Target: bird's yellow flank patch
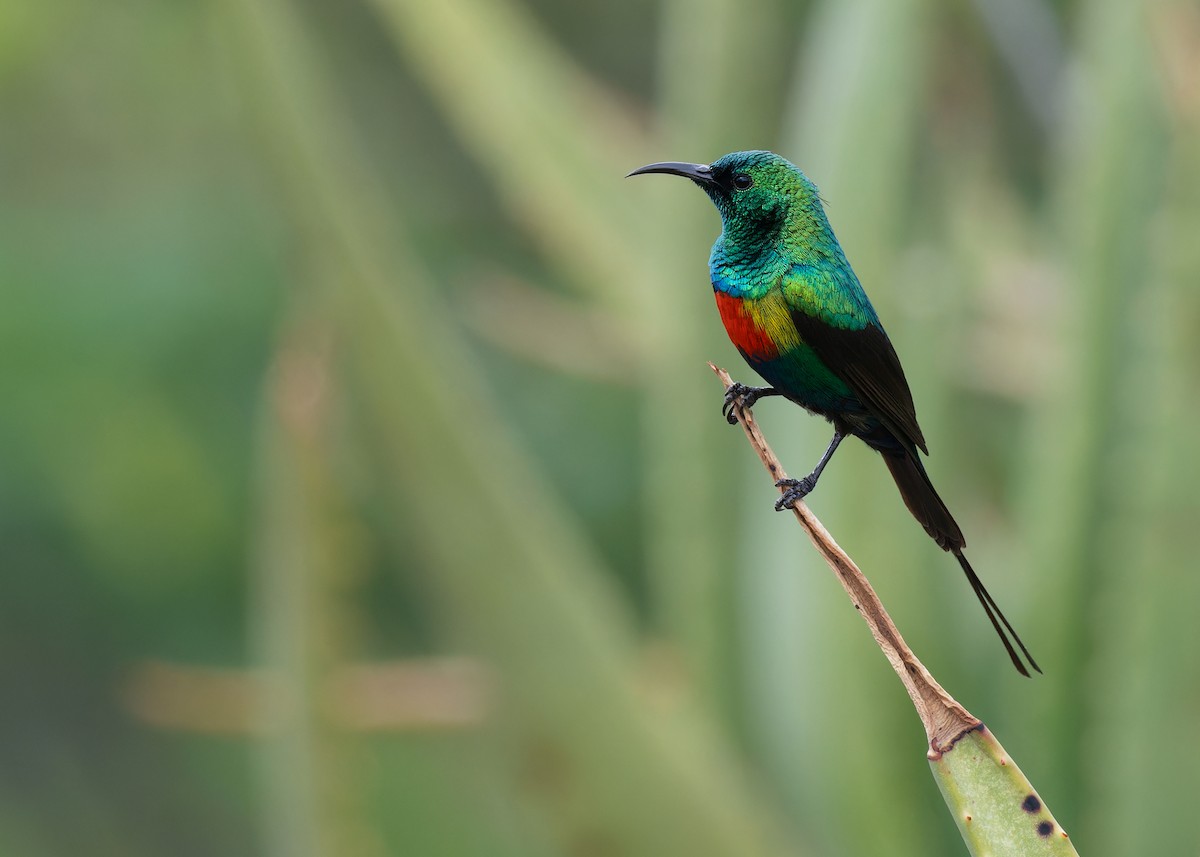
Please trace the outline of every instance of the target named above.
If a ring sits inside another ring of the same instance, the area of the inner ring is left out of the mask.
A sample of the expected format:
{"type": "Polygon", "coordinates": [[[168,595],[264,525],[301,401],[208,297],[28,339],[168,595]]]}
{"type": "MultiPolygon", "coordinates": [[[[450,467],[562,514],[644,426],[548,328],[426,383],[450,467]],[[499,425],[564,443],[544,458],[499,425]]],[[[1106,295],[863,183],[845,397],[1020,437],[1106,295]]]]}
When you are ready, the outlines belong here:
{"type": "Polygon", "coordinates": [[[746,300],[746,308],[756,328],[767,336],[779,352],[789,351],[800,345],[802,341],[792,319],[790,310],[781,289],[775,286],[759,299],[746,300]]]}

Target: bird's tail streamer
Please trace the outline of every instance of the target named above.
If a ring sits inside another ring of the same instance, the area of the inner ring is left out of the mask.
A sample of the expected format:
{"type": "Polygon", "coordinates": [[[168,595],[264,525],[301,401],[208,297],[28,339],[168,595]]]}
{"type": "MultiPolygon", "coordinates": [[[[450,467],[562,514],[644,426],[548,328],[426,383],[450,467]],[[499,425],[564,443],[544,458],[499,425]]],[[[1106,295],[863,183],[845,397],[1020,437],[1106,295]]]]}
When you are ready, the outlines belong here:
{"type": "Polygon", "coordinates": [[[944,549],[954,554],[1017,670],[1027,677],[1029,672],[1009,640],[1009,634],[1032,668],[1041,674],[1040,668],[977,575],[962,552],[966,542],[960,528],[934,488],[920,460],[914,452],[897,452],[880,450],[907,507],[934,540],[944,549]]]}
{"type": "Polygon", "coordinates": [[[1028,677],[1029,673],[1006,636],[1004,629],[1006,629],[1032,668],[1040,674],[1042,671],[1016,632],[972,568],[960,549],[953,549],[954,554],[967,577],[970,584],[998,635],[1001,639],[1016,669],[1023,675],[1028,677]]]}

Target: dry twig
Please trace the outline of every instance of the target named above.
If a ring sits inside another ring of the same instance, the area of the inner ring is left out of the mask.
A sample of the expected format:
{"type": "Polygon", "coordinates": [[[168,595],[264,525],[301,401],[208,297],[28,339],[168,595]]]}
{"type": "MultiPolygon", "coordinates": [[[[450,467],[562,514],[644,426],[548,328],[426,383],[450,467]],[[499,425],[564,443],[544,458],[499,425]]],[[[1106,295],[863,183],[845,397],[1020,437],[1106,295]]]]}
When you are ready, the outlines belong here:
{"type": "MultiPolygon", "coordinates": [[[[801,502],[792,507],[794,514],[832,570],[867,624],[877,643],[902,681],[926,730],[930,745],[930,758],[936,759],[953,745],[960,736],[980,725],[980,721],[972,715],[941,687],[907,645],[867,579],[853,561],[839,546],[805,503],[801,502]]],[[[750,411],[735,403],[733,409],[749,441],[775,482],[788,475],[764,438],[750,411]]],[[[727,389],[734,382],[725,370],[708,363],[727,389]]]]}

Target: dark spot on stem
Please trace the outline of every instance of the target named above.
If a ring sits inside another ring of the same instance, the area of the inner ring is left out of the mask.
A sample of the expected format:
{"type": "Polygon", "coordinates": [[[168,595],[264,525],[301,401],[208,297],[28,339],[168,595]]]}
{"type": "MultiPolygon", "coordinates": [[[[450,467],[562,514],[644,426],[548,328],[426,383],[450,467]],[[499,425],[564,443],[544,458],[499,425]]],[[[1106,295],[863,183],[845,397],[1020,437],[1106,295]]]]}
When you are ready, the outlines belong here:
{"type": "Polygon", "coordinates": [[[1022,809],[1029,813],[1037,813],[1041,808],[1041,802],[1035,795],[1031,794],[1026,797],[1022,803],[1022,809]]]}
{"type": "Polygon", "coordinates": [[[1038,824],[1036,829],[1039,836],[1044,837],[1048,837],[1053,833],[1054,827],[1053,823],[1048,821],[1043,821],[1038,824]]]}

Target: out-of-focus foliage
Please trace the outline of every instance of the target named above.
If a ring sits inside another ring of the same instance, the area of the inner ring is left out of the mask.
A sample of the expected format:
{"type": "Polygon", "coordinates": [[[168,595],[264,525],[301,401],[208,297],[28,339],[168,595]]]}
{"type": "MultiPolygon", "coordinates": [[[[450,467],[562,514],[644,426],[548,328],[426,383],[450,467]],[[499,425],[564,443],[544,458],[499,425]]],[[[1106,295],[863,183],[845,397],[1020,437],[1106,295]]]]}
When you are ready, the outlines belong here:
{"type": "MultiPolygon", "coordinates": [[[[931,473],[968,534],[972,559],[1048,674],[1032,682],[1014,675],[955,567],[909,518],[879,462],[858,445],[843,450],[810,504],[869,575],[903,631],[941,682],[1000,735],[1083,854],[1188,853],[1199,839],[1200,750],[1180,738],[1200,717],[1197,547],[1200,399],[1200,12],[1192,0],[871,0],[636,2],[211,0],[205,4],[18,2],[0,10],[0,528],[3,538],[0,854],[599,855],[961,854],[963,846],[923,762],[922,732],[891,672],[818,558],[773,502],[741,437],[723,424],[707,358],[748,379],[713,312],[704,263],[718,220],[704,197],[682,182],[624,182],[624,172],[650,160],[708,160],[735,148],[775,148],[808,172],[904,360],[931,450],[931,473]]],[[[824,448],[824,425],[770,400],[757,414],[791,470],[803,471],[824,448]]]]}

